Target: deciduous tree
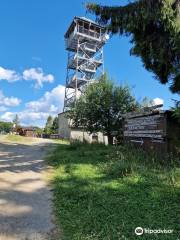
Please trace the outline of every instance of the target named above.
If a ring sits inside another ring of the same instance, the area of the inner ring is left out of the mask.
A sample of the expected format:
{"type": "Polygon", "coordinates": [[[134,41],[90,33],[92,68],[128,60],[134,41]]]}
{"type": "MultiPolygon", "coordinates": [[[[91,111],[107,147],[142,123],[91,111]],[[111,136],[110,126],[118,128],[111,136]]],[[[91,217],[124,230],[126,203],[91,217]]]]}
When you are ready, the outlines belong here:
{"type": "Polygon", "coordinates": [[[12,131],[13,125],[11,122],[0,122],[0,132],[4,133],[8,133],[12,131]]]}
{"type": "Polygon", "coordinates": [[[136,100],[132,95],[128,86],[115,86],[111,80],[110,80],[106,74],[102,76],[98,82],[90,84],[87,88],[84,94],[77,100],[75,105],[72,106],[70,111],[66,115],[73,120],[74,126],[79,127],[83,127],[87,131],[91,133],[96,132],[102,132],[109,137],[108,138],[109,143],[112,143],[113,133],[118,131],[121,129],[122,119],[122,114],[135,110],[137,106],[136,100]]]}

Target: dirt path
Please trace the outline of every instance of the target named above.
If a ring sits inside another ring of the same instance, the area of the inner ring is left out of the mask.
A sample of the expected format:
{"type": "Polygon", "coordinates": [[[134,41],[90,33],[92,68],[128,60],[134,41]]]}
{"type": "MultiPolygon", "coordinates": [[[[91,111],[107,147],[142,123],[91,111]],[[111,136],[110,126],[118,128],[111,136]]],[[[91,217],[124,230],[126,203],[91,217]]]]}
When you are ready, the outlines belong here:
{"type": "Polygon", "coordinates": [[[42,140],[34,144],[20,144],[8,142],[5,142],[0,139],[0,240],[44,240],[57,239],[51,234],[53,234],[55,227],[53,223],[52,214],[51,193],[43,179],[45,167],[43,160],[44,153],[48,143],[42,140]]]}

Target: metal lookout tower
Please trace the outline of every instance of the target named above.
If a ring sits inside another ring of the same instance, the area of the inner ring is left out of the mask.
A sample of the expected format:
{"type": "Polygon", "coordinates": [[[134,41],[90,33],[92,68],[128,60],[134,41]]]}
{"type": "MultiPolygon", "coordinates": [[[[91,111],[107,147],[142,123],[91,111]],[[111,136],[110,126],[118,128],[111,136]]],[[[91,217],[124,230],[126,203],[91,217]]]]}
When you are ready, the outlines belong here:
{"type": "Polygon", "coordinates": [[[108,36],[105,31],[104,27],[103,27],[92,21],[83,17],[75,17],[72,22],[70,26],[65,34],[66,50],[68,51],[67,72],[66,81],[65,95],[64,104],[64,111],[68,110],[71,103],[75,102],[78,97],[84,90],[87,85],[88,84],[96,80],[98,76],[104,73],[103,58],[103,46],[107,40],[108,36]]]}

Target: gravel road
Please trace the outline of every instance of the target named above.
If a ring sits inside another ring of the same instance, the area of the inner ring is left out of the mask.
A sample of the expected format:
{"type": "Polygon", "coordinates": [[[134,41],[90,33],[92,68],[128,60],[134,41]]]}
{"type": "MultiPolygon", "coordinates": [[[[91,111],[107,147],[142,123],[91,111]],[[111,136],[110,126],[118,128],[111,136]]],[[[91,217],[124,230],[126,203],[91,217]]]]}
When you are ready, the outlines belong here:
{"type": "Polygon", "coordinates": [[[52,194],[44,179],[44,172],[46,170],[43,158],[45,154],[45,149],[49,143],[43,139],[33,144],[22,144],[9,142],[5,142],[0,139],[0,240],[53,240],[59,239],[55,237],[55,226],[53,222],[52,211],[52,194]]]}

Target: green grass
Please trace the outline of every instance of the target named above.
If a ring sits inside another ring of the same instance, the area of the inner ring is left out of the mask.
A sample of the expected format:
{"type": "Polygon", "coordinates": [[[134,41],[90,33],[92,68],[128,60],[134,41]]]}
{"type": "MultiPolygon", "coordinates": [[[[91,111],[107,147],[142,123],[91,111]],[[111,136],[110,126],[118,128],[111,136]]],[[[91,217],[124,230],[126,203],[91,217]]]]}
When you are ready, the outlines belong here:
{"type": "Polygon", "coordinates": [[[13,134],[11,135],[0,135],[0,139],[6,141],[8,141],[16,143],[20,143],[24,144],[23,143],[27,144],[30,143],[28,144],[39,142],[42,140],[49,140],[54,143],[57,144],[69,144],[69,141],[61,139],[43,139],[34,137],[30,137],[22,136],[13,134]]]}
{"type": "Polygon", "coordinates": [[[48,162],[55,167],[51,177],[54,194],[54,203],[57,222],[62,232],[64,240],[119,240],[150,239],[177,240],[179,219],[178,213],[179,205],[179,187],[178,182],[180,175],[180,171],[174,159],[165,164],[159,164],[155,158],[146,156],[130,148],[99,145],[90,145],[74,143],[70,145],[59,145],[48,157],[48,162]],[[144,228],[157,229],[174,229],[173,234],[160,234],[156,235],[145,234],[142,236],[135,236],[134,229],[139,226],[144,228]]]}
{"type": "Polygon", "coordinates": [[[5,140],[12,141],[10,142],[15,142],[24,143],[22,142],[26,143],[29,142],[30,143],[34,141],[35,141],[35,139],[31,137],[27,137],[11,134],[13,135],[7,135],[5,136],[5,140]]]}
{"type": "Polygon", "coordinates": [[[69,145],[70,144],[69,140],[63,139],[52,139],[54,143],[60,144],[64,144],[69,145]]]}

